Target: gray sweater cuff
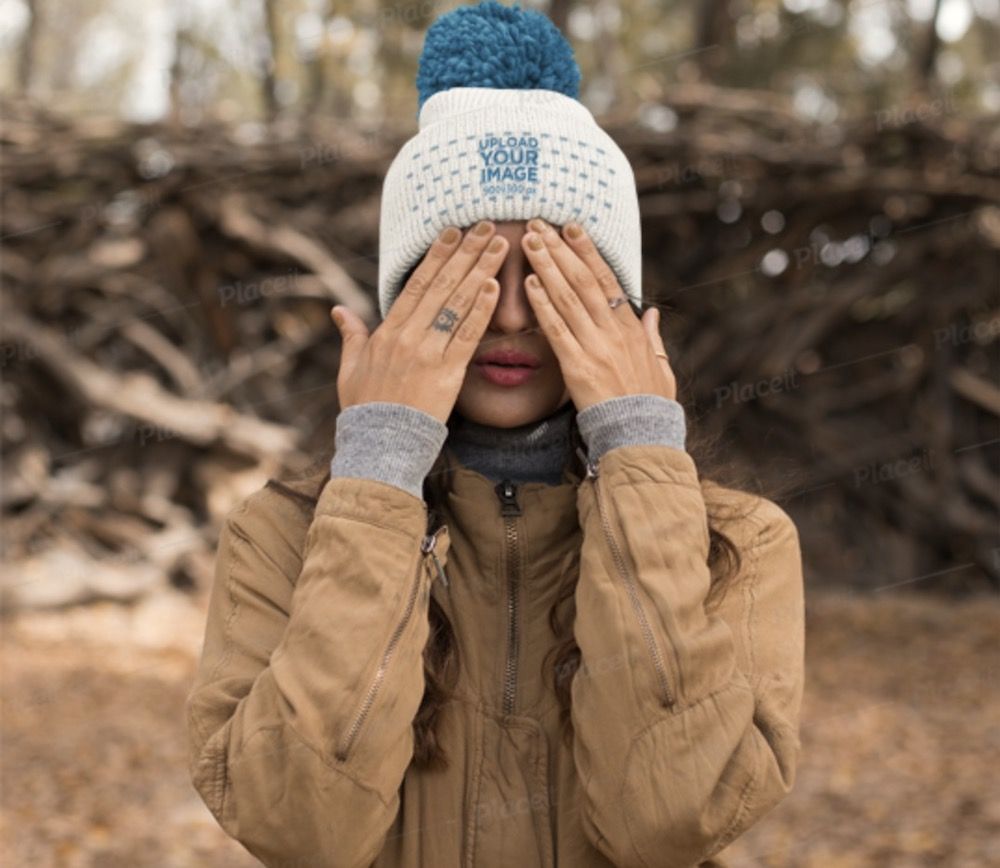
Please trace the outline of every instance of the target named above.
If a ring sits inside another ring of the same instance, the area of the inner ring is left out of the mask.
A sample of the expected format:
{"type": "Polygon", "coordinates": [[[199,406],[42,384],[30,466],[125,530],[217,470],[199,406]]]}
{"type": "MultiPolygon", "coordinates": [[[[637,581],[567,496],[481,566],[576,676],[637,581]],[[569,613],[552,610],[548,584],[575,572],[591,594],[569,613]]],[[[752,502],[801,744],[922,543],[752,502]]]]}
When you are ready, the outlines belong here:
{"type": "Polygon", "coordinates": [[[587,445],[589,460],[595,462],[608,451],[617,447],[629,445],[665,445],[684,451],[686,436],[686,421],[682,405],[675,400],[658,395],[645,393],[620,396],[594,404],[577,413],[577,423],[581,436],[587,445]]]}
{"type": "Polygon", "coordinates": [[[447,438],[449,428],[434,416],[402,403],[376,401],[353,405],[341,411],[337,417],[334,455],[331,461],[331,477],[350,477],[372,479],[390,484],[409,492],[419,499],[423,499],[423,484],[447,438]]]}

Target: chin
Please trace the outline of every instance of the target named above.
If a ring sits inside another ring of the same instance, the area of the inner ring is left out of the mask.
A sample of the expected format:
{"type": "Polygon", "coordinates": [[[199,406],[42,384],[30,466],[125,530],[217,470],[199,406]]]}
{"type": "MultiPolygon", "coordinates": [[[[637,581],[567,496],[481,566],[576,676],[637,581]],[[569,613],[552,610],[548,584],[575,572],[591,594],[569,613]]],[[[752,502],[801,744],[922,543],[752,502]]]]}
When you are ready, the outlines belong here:
{"type": "Polygon", "coordinates": [[[560,390],[537,388],[478,388],[472,387],[463,389],[456,402],[455,409],[461,416],[476,423],[502,428],[513,428],[542,419],[563,405],[560,399],[560,390]]]}

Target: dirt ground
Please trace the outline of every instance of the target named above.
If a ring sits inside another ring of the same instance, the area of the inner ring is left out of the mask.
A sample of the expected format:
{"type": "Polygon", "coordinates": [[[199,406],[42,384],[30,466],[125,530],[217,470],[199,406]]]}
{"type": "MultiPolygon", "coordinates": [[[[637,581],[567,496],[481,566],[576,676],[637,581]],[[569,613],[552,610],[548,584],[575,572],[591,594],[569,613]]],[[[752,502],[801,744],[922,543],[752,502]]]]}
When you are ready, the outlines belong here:
{"type": "MultiPolygon", "coordinates": [[[[865,595],[807,592],[807,683],[802,722],[803,756],[793,794],[726,851],[728,865],[840,868],[848,866],[982,868],[1000,863],[1000,781],[995,770],[1000,751],[998,668],[1000,599],[994,597],[955,602],[898,591],[865,595]]],[[[132,608],[101,604],[60,613],[22,615],[2,622],[2,865],[98,868],[247,868],[261,864],[221,831],[188,782],[181,710],[201,641],[205,598],[160,595],[132,608]]]]}

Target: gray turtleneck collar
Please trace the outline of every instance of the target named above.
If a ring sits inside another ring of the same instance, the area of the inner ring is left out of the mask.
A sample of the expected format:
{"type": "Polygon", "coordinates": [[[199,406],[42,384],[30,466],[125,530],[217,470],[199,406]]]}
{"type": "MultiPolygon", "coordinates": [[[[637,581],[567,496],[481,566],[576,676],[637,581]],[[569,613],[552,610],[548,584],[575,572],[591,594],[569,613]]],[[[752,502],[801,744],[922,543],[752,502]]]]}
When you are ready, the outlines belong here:
{"type": "Polygon", "coordinates": [[[515,482],[540,481],[555,485],[560,483],[571,442],[571,429],[576,410],[573,401],[568,401],[545,418],[519,426],[507,428],[494,427],[475,422],[455,413],[446,444],[462,464],[476,470],[497,483],[505,478],[515,482]]]}

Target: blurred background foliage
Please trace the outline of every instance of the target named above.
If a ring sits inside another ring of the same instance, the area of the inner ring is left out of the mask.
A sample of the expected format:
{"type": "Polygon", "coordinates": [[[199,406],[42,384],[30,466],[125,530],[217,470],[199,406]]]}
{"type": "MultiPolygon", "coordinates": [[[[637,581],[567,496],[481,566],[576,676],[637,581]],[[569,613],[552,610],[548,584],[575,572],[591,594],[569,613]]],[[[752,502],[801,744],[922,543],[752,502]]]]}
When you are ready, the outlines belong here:
{"type": "MultiPolygon", "coordinates": [[[[55,0],[0,0],[0,89],[31,95],[62,113],[112,115],[135,121],[171,120],[193,126],[207,119],[251,123],[316,114],[374,124],[392,117],[409,118],[415,114],[413,75],[427,25],[457,3],[359,0],[79,0],[70,7],[55,0]]],[[[525,0],[521,5],[546,12],[572,40],[583,73],[582,99],[598,116],[614,110],[666,131],[674,119],[655,108],[671,85],[705,80],[726,87],[769,90],[790,96],[803,117],[829,122],[874,112],[884,105],[901,103],[915,91],[947,92],[957,112],[969,114],[1000,112],[1000,0],[707,0],[696,4],[665,0],[593,0],[525,0]]]]}

